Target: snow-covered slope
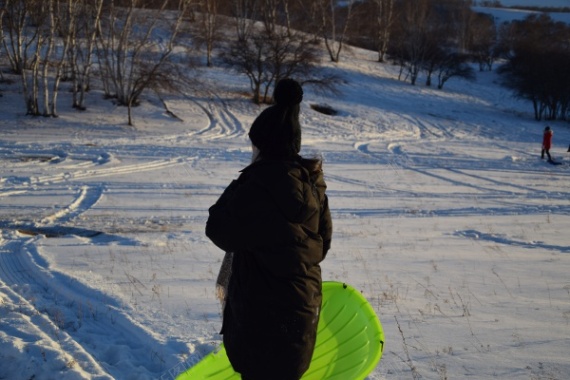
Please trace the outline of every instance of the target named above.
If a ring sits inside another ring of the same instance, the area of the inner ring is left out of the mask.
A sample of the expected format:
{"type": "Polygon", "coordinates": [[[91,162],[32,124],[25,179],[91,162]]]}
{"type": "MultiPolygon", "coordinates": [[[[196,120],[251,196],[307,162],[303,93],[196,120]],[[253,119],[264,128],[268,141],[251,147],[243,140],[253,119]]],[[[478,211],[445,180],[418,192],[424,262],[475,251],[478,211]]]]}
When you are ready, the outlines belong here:
{"type": "MultiPolygon", "coordinates": [[[[486,7],[478,5],[472,7],[473,11],[492,14],[497,24],[500,24],[504,22],[510,22],[514,20],[521,20],[536,12],[525,9],[525,7],[559,8],[570,8],[570,0],[546,0],[542,1],[532,0],[501,0],[501,4],[503,8],[486,7]]],[[[549,15],[554,21],[569,23],[570,25],[570,13],[566,12],[550,12],[549,15]]],[[[482,2],[476,2],[476,4],[482,4],[482,2]]]]}
{"type": "MultiPolygon", "coordinates": [[[[451,80],[443,91],[397,81],[395,67],[377,64],[375,54],[356,50],[337,65],[324,65],[344,77],[340,97],[317,95],[307,86],[302,112],[304,154],[322,153],[335,228],[333,247],[323,266],[323,278],[351,283],[370,300],[382,321],[387,339],[383,360],[369,379],[549,378],[562,379],[569,375],[570,336],[570,250],[567,232],[570,228],[570,130],[567,122],[549,123],[555,132],[552,153],[562,165],[552,166],[538,157],[544,123],[533,121],[531,105],[516,100],[497,84],[496,73],[479,73],[475,84],[451,80]],[[313,112],[310,104],[326,104],[340,111],[336,117],[313,112]]],[[[0,379],[170,379],[220,343],[220,306],[214,295],[214,283],[223,254],[203,235],[208,208],[250,159],[247,129],[260,110],[241,94],[249,88],[246,80],[218,68],[200,71],[204,91],[166,98],[169,109],[183,121],[170,117],[158,102],[146,101],[134,111],[136,127],[125,126],[126,111],[90,93],[89,110],[81,113],[60,105],[59,119],[24,117],[21,95],[4,83],[0,109],[0,379]]]]}

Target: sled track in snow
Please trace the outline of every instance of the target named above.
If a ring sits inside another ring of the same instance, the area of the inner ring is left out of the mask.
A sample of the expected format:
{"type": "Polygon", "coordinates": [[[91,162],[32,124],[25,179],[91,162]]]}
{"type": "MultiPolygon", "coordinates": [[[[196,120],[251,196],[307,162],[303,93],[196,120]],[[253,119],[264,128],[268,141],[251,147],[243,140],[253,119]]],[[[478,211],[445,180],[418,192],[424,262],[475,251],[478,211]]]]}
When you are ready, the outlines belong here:
{"type": "Polygon", "coordinates": [[[209,140],[215,140],[223,138],[227,138],[236,137],[244,134],[245,130],[242,124],[239,120],[233,113],[227,103],[216,94],[211,94],[211,100],[205,105],[193,98],[187,95],[186,98],[192,101],[200,107],[207,116],[209,121],[208,125],[204,128],[191,134],[193,136],[197,136],[209,140]]]}
{"type": "MultiPolygon", "coordinates": [[[[455,186],[462,186],[487,193],[493,193],[507,195],[511,195],[515,192],[504,190],[496,190],[495,188],[479,186],[468,180],[469,177],[495,185],[499,185],[503,187],[513,187],[522,193],[526,194],[530,191],[537,191],[529,187],[522,187],[517,185],[513,185],[490,178],[479,176],[471,175],[465,172],[460,167],[446,167],[439,165],[431,165],[437,168],[438,173],[434,173],[422,168],[421,162],[413,157],[404,152],[399,144],[393,143],[388,146],[388,155],[373,152],[368,148],[373,142],[355,143],[355,150],[373,159],[377,162],[383,163],[389,165],[396,171],[412,171],[425,176],[434,178],[443,182],[449,183],[455,186]],[[444,172],[457,174],[456,178],[447,177],[444,172]],[[461,181],[457,176],[467,178],[461,181]]],[[[475,166],[471,164],[465,168],[471,168],[475,166]]]]}
{"type": "Polygon", "coordinates": [[[0,191],[0,196],[5,196],[15,194],[15,193],[28,191],[31,185],[36,185],[55,184],[77,180],[81,180],[120,175],[130,174],[148,171],[158,170],[184,163],[184,158],[174,158],[170,159],[166,159],[151,161],[145,163],[110,167],[101,167],[105,164],[90,165],[88,169],[72,165],[72,169],[62,172],[56,174],[17,178],[9,177],[3,180],[7,186],[0,191]]]}
{"type": "Polygon", "coordinates": [[[98,168],[91,170],[83,170],[72,172],[68,172],[52,176],[40,177],[37,178],[37,182],[42,183],[56,183],[64,181],[73,180],[88,179],[102,177],[135,173],[160,169],[176,165],[181,163],[181,159],[169,159],[152,161],[142,164],[136,164],[104,168],[98,168]]]}
{"type": "MultiPolygon", "coordinates": [[[[26,299],[1,280],[0,281],[0,295],[3,299],[7,300],[10,305],[18,305],[17,309],[12,308],[2,305],[1,307],[5,313],[3,318],[18,319],[19,321],[20,330],[12,329],[4,332],[15,338],[24,340],[29,338],[30,331],[41,340],[41,344],[44,350],[51,349],[60,352],[62,351],[66,353],[65,364],[69,365],[73,363],[81,368],[82,371],[92,375],[92,379],[113,379],[82,346],[68,334],[60,329],[45,313],[41,313],[26,299]]],[[[19,347],[14,347],[15,352],[19,350],[19,347]]],[[[8,343],[3,343],[6,345],[3,349],[7,349],[8,343]]]]}
{"type": "MultiPolygon", "coordinates": [[[[166,357],[175,357],[175,353],[169,352],[168,345],[153,338],[152,334],[132,320],[119,302],[98,290],[92,289],[75,279],[50,267],[36,244],[44,238],[40,235],[32,236],[4,228],[0,240],[0,296],[8,298],[13,305],[21,305],[20,311],[29,328],[40,331],[43,336],[51,341],[53,346],[59,345],[82,369],[94,378],[107,379],[114,378],[113,369],[118,359],[133,366],[134,375],[138,372],[142,377],[158,377],[166,368],[166,357]],[[98,336],[97,342],[108,342],[106,346],[92,345],[83,338],[94,334],[98,336]],[[121,352],[110,352],[117,347],[122,347],[121,352]]],[[[83,186],[78,191],[75,198],[68,206],[53,214],[44,218],[39,224],[40,228],[69,223],[95,205],[101,197],[104,191],[102,186],[95,187],[83,186]]]]}
{"type": "Polygon", "coordinates": [[[100,200],[104,191],[104,186],[98,186],[94,187],[88,186],[82,186],[75,200],[70,205],[65,207],[52,215],[45,217],[40,223],[44,225],[64,224],[72,220],[91,208],[100,200]]]}
{"type": "MultiPolygon", "coordinates": [[[[565,201],[570,196],[569,192],[552,192],[530,185],[513,184],[495,176],[485,176],[469,173],[470,169],[478,166],[471,157],[461,157],[448,160],[440,159],[441,162],[431,162],[426,166],[425,157],[406,153],[398,143],[392,143],[388,145],[388,151],[384,153],[373,152],[369,146],[381,141],[370,141],[354,143],[355,150],[368,158],[373,162],[386,165],[392,168],[398,176],[405,172],[411,172],[434,179],[442,184],[460,188],[462,187],[475,193],[463,192],[454,195],[446,194],[446,197],[454,196],[460,199],[475,196],[480,199],[495,200],[499,206],[493,209],[493,212],[502,213],[524,212],[529,213],[551,212],[562,213],[570,212],[570,208],[562,206],[554,209],[519,203],[523,200],[541,200],[547,197],[552,200],[565,201]]],[[[497,168],[497,163],[493,162],[493,167],[489,169],[489,173],[514,172],[524,175],[525,171],[536,174],[536,170],[522,168],[518,171],[509,161],[505,161],[503,170],[497,168]]],[[[334,178],[348,183],[373,189],[394,191],[388,186],[372,185],[368,183],[359,183],[343,178],[334,178]]],[[[430,196],[419,188],[412,191],[396,190],[399,195],[415,195],[430,196]]],[[[570,177],[565,173],[558,173],[564,177],[570,177]]]]}
{"type": "Polygon", "coordinates": [[[13,300],[15,305],[25,305],[26,314],[39,316],[36,323],[32,320],[36,328],[42,331],[53,340],[66,343],[63,347],[68,355],[76,360],[83,370],[94,376],[104,376],[104,378],[117,378],[112,372],[118,357],[144,376],[158,376],[166,367],[164,356],[174,357],[174,353],[169,352],[168,345],[158,341],[152,337],[152,333],[138,325],[123,311],[120,303],[97,290],[91,289],[75,279],[51,269],[42,257],[35,244],[38,238],[5,236],[4,243],[0,244],[0,294],[13,300]],[[82,338],[86,335],[97,336],[96,342],[106,341],[106,346],[91,345],[82,338]],[[111,352],[107,349],[122,347],[120,353],[111,352]]]}

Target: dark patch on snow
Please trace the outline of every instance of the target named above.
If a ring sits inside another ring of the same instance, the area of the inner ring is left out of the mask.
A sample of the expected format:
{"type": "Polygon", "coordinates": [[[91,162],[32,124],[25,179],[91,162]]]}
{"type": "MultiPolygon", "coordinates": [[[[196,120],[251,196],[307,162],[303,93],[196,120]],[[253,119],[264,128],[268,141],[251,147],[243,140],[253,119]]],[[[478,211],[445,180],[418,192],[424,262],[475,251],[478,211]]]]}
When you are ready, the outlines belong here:
{"type": "Polygon", "coordinates": [[[338,111],[331,107],[332,106],[327,105],[311,104],[310,107],[314,110],[323,114],[327,115],[334,116],[338,114],[338,111]]]}

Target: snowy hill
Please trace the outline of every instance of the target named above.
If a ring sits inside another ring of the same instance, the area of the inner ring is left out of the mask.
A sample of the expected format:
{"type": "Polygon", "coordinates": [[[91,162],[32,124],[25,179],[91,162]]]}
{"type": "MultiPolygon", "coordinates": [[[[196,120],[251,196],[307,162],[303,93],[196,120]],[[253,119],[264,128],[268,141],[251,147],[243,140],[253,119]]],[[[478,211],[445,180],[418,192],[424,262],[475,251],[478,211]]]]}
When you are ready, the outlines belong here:
{"type": "MultiPolygon", "coordinates": [[[[395,67],[377,64],[375,54],[356,50],[337,65],[323,64],[344,77],[340,97],[319,95],[307,87],[302,109],[303,154],[322,153],[335,229],[332,249],[323,265],[323,278],[351,283],[369,299],[383,323],[387,339],[383,359],[369,379],[471,379],[564,379],[569,375],[570,255],[567,232],[570,228],[570,125],[566,122],[551,123],[554,133],[553,156],[563,164],[552,166],[539,158],[544,123],[533,121],[531,105],[519,101],[497,83],[496,73],[479,73],[477,82],[450,81],[444,91],[400,82],[395,67]],[[310,104],[327,104],[340,112],[334,117],[312,111],[310,104]]],[[[203,235],[208,208],[251,158],[247,129],[261,109],[241,94],[249,87],[245,79],[217,68],[201,70],[204,91],[166,98],[169,109],[182,120],[172,118],[157,101],[146,100],[135,111],[135,127],[126,127],[126,110],[91,93],[89,110],[81,113],[61,105],[59,119],[24,117],[18,87],[3,84],[0,102],[0,361],[0,379],[170,379],[220,344],[220,306],[214,295],[214,283],[223,254],[203,235]]]]}
{"type": "MultiPolygon", "coordinates": [[[[570,6],[570,0],[500,0],[500,5],[507,7],[549,7],[553,8],[558,7],[566,7],[570,6]]],[[[478,1],[477,3],[482,3],[482,1],[478,1]]]]}
{"type": "MultiPolygon", "coordinates": [[[[546,0],[542,1],[530,0],[501,0],[500,3],[504,8],[497,8],[481,6],[482,2],[475,2],[476,6],[472,7],[473,11],[492,14],[498,24],[515,20],[521,20],[536,12],[524,8],[527,7],[558,8],[570,8],[570,0],[546,0]]],[[[555,21],[570,23],[570,13],[562,12],[550,12],[549,15],[555,21]]]]}

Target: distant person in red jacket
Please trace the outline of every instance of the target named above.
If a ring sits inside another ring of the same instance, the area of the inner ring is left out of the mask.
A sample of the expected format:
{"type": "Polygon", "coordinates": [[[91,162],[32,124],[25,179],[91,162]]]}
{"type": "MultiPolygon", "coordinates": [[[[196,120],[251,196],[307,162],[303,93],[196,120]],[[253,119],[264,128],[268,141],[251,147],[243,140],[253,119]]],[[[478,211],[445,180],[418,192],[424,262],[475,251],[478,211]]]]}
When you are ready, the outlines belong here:
{"type": "Polygon", "coordinates": [[[552,161],[552,158],[549,152],[550,149],[552,144],[552,140],[553,132],[549,126],[546,126],[545,130],[544,130],[542,146],[541,159],[544,159],[545,152],[548,157],[548,161],[552,161]]]}

